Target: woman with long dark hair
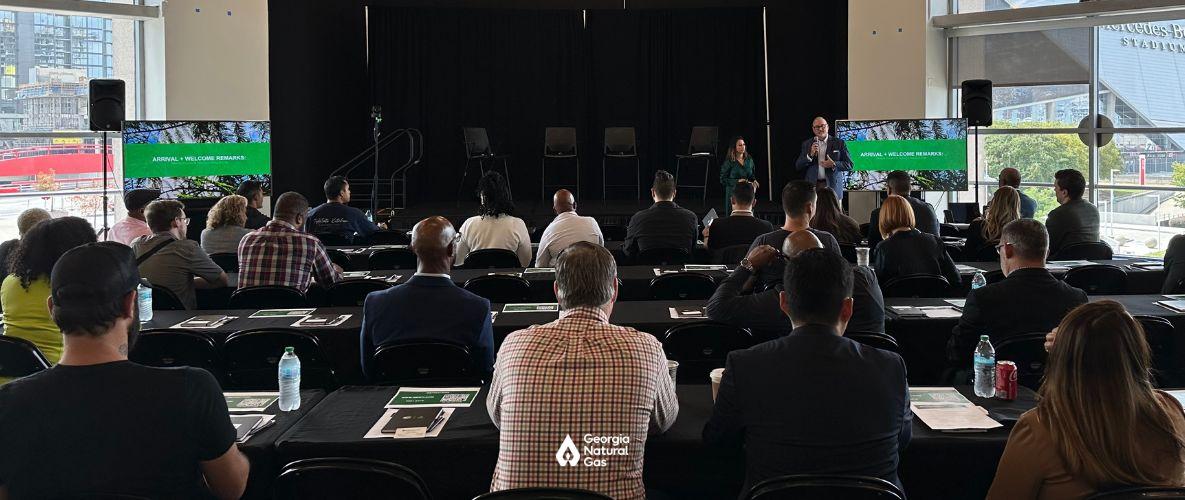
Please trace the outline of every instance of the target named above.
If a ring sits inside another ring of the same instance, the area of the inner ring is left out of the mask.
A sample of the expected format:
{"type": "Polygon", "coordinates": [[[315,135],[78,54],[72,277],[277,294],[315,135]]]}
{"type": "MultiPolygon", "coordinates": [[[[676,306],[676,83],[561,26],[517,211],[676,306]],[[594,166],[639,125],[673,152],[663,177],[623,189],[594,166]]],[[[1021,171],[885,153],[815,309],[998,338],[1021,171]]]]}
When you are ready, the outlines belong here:
{"type": "Polygon", "coordinates": [[[858,245],[863,239],[859,229],[859,225],[855,220],[843,213],[842,209],[834,191],[825,187],[816,188],[817,196],[816,212],[810,223],[810,227],[832,234],[839,243],[858,245]]]}
{"type": "Polygon", "coordinates": [[[529,267],[533,253],[528,230],[523,220],[513,215],[514,209],[504,177],[496,171],[488,171],[478,182],[478,192],[481,202],[480,215],[471,217],[462,224],[455,259],[455,265],[463,265],[466,257],[472,251],[491,248],[507,249],[516,253],[522,267],[529,267]]]}
{"type": "Polygon", "coordinates": [[[65,217],[40,221],[26,233],[10,260],[7,276],[0,285],[0,302],[3,306],[5,335],[22,338],[34,343],[51,363],[56,363],[62,354],[62,337],[59,329],[52,319],[47,306],[47,300],[50,295],[50,272],[57,261],[67,250],[97,240],[94,228],[84,219],[77,217],[65,217]]]}
{"type": "Polygon", "coordinates": [[[759,187],[755,177],[755,166],[754,161],[747,151],[747,146],[744,137],[738,136],[731,141],[723,163],[720,168],[720,181],[723,187],[724,199],[727,213],[729,203],[728,199],[737,183],[741,179],[747,180],[753,184],[755,189],[759,187]]]}
{"type": "Polygon", "coordinates": [[[1135,486],[1182,486],[1185,482],[1185,416],[1181,405],[1173,396],[1152,388],[1150,350],[1141,325],[1116,301],[1098,301],[1074,308],[1061,322],[1049,354],[1036,408],[1023,414],[1012,429],[987,499],[1080,499],[1108,489],[1135,486]]]}

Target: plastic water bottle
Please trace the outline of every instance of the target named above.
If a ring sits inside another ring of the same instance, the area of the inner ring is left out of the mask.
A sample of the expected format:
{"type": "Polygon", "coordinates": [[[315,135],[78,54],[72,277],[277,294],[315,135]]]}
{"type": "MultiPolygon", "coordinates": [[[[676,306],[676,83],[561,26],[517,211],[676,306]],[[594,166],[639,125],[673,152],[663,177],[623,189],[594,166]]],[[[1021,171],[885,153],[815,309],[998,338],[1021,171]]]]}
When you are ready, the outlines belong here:
{"type": "Polygon", "coordinates": [[[973,277],[971,284],[971,289],[979,289],[987,284],[985,276],[980,272],[976,272],[973,277]]]}
{"type": "Polygon", "coordinates": [[[368,210],[365,211],[365,216],[367,220],[373,223],[374,221],[374,216],[372,211],[368,209],[368,210]]]}
{"type": "Polygon", "coordinates": [[[279,407],[281,411],[290,411],[299,409],[301,403],[300,394],[301,369],[299,359],[294,353],[294,347],[285,347],[285,351],[278,364],[279,386],[280,390],[279,399],[279,407]]]}
{"type": "Polygon", "coordinates": [[[995,397],[995,352],[988,335],[981,335],[980,340],[974,352],[974,392],[976,396],[984,398],[995,397]]]}
{"type": "Polygon", "coordinates": [[[151,285],[146,280],[142,278],[137,288],[138,307],[139,319],[141,323],[153,320],[153,297],[151,285]]]}

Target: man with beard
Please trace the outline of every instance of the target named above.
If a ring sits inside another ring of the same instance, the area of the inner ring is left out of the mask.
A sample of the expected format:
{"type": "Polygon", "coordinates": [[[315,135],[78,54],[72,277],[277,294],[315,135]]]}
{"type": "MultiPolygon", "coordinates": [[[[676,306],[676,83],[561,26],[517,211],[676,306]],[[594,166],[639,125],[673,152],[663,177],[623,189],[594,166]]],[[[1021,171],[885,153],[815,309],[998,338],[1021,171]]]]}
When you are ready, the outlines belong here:
{"type": "Polygon", "coordinates": [[[0,387],[0,451],[0,498],[77,498],[104,495],[128,495],[153,498],[191,498],[208,492],[219,498],[240,498],[245,488],[250,464],[235,445],[235,434],[219,384],[209,372],[194,368],[152,368],[132,363],[126,358],[139,330],[136,287],[141,281],[132,250],[120,243],[91,243],[67,251],[53,267],[50,277],[51,294],[48,303],[51,317],[62,331],[64,348],[59,365],[0,387]]]}

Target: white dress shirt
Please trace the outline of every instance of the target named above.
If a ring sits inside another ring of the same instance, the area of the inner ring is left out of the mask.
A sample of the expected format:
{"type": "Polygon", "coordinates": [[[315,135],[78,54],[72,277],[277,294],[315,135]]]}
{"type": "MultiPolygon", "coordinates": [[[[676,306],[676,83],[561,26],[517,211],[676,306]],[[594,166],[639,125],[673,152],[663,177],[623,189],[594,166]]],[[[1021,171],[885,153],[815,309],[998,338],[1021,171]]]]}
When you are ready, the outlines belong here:
{"type": "Polygon", "coordinates": [[[536,267],[550,267],[561,252],[574,243],[584,241],[604,246],[604,239],[598,224],[595,218],[580,216],[574,211],[560,213],[545,230],[541,238],[536,263],[536,267]]]}
{"type": "Polygon", "coordinates": [[[497,217],[483,216],[473,216],[466,220],[460,228],[461,238],[458,244],[455,259],[455,265],[463,265],[466,257],[472,251],[491,248],[515,251],[523,268],[530,266],[532,255],[532,251],[529,232],[522,219],[507,215],[502,215],[497,217]]]}

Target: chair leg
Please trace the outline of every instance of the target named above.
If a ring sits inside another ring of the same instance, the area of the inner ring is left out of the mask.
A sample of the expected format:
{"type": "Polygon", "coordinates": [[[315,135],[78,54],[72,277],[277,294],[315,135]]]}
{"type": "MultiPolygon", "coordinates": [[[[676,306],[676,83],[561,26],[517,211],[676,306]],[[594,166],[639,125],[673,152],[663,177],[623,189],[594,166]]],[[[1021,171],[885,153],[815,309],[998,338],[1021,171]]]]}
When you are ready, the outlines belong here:
{"type": "Polygon", "coordinates": [[[513,195],[512,191],[511,182],[507,160],[503,157],[503,163],[506,181],[507,187],[507,191],[510,201],[513,201],[513,195]]]}
{"type": "Polygon", "coordinates": [[[635,157],[637,184],[636,190],[638,197],[638,201],[643,199],[641,187],[642,187],[641,181],[640,170],[640,157],[635,157]]]}
{"type": "Polygon", "coordinates": [[[602,186],[603,188],[602,193],[602,197],[603,205],[607,198],[607,184],[606,163],[607,159],[604,155],[602,158],[602,186]]]}
{"type": "Polygon", "coordinates": [[[541,199],[545,201],[546,199],[546,185],[545,181],[546,175],[546,157],[541,159],[541,177],[540,175],[541,183],[541,199]]]}
{"type": "Polygon", "coordinates": [[[465,183],[467,177],[468,169],[471,160],[468,158],[463,169],[463,174],[457,193],[457,206],[459,206],[461,200],[461,196],[465,183]]]}
{"type": "Polygon", "coordinates": [[[580,188],[581,186],[581,172],[579,156],[577,156],[576,161],[576,189],[578,197],[583,195],[580,188]]]}

